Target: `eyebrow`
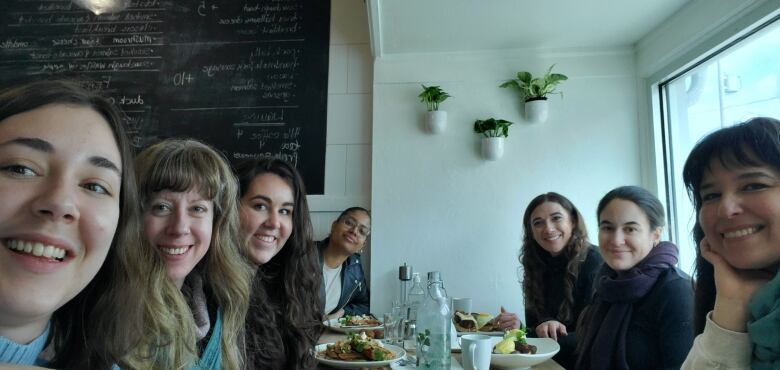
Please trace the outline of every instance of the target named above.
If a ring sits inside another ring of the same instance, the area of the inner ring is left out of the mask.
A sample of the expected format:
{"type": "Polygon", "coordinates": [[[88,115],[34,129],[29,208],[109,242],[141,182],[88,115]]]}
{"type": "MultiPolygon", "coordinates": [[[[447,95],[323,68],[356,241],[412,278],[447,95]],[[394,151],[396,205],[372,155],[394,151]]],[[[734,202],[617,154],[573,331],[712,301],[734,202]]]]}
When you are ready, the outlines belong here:
{"type": "MultiPolygon", "coordinates": [[[[273,204],[274,203],[270,197],[263,195],[259,194],[254,196],[249,200],[253,200],[260,199],[265,201],[265,202],[273,204]]],[[[294,207],[295,206],[295,202],[286,202],[282,203],[282,206],[294,207]]]]}
{"type": "MultiPolygon", "coordinates": [[[[761,170],[757,170],[755,171],[750,171],[738,174],[736,178],[739,180],[746,180],[758,178],[764,178],[774,180],[777,178],[771,174],[761,170]]],[[[715,185],[711,182],[703,182],[699,188],[699,192],[715,187],[715,185]]]]}
{"type": "Polygon", "coordinates": [[[54,152],[53,146],[47,141],[36,138],[32,138],[20,137],[4,142],[0,146],[19,145],[27,147],[41,152],[50,153],[54,152]]]}
{"type": "MultiPolygon", "coordinates": [[[[37,138],[19,137],[0,144],[0,146],[17,145],[23,146],[42,152],[49,154],[54,153],[55,150],[52,144],[45,140],[37,138]]],[[[117,173],[121,177],[121,171],[115,163],[105,157],[99,156],[93,156],[88,159],[89,163],[94,166],[111,170],[117,173]]]]}
{"type": "MultiPolygon", "coordinates": [[[[536,217],[531,220],[532,223],[538,220],[542,220],[545,218],[541,217],[536,217]]],[[[550,214],[550,216],[561,215],[561,216],[564,215],[560,212],[557,212],[557,211],[550,214]]]]}
{"type": "Polygon", "coordinates": [[[121,177],[122,173],[118,166],[113,162],[105,157],[97,156],[93,156],[89,158],[89,163],[97,167],[111,170],[117,173],[121,177]]]}

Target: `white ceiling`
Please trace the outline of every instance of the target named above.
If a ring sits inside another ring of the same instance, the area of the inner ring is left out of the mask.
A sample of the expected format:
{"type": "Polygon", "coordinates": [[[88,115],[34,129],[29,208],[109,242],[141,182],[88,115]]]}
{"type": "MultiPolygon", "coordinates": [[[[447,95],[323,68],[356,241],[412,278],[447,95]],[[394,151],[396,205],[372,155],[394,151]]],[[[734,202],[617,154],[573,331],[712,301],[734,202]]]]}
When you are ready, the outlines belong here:
{"type": "Polygon", "coordinates": [[[688,0],[367,0],[369,24],[372,34],[372,48],[377,56],[404,53],[447,52],[531,48],[606,48],[631,46],[688,2],[688,0]]]}

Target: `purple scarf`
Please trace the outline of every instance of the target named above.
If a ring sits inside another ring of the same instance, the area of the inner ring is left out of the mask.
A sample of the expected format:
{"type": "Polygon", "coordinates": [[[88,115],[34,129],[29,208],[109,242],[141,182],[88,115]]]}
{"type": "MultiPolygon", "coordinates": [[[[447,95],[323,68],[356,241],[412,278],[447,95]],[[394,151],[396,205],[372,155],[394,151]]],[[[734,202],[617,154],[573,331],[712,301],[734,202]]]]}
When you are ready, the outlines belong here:
{"type": "Polygon", "coordinates": [[[633,304],[648,294],[656,282],[660,274],[677,264],[678,258],[678,248],[670,242],[661,242],[638,264],[630,270],[618,273],[604,264],[598,278],[596,296],[593,304],[587,331],[584,338],[583,350],[577,362],[577,369],[607,370],[618,369],[629,369],[626,359],[625,337],[632,316],[633,304]]]}

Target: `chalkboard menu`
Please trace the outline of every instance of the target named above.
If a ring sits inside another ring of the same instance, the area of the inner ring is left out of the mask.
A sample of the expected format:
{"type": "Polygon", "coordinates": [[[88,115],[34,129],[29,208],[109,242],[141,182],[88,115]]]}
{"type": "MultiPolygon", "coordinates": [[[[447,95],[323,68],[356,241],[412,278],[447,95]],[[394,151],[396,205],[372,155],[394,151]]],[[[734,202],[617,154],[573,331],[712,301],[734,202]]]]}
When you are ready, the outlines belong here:
{"type": "Polygon", "coordinates": [[[273,156],[289,160],[301,171],[309,194],[323,194],[324,180],[330,0],[207,0],[193,1],[133,0],[129,8],[114,14],[95,15],[74,5],[70,0],[3,0],[0,4],[0,83],[5,86],[23,79],[48,78],[52,75],[80,76],[89,79],[88,87],[105,91],[127,115],[127,125],[135,147],[139,149],[167,137],[189,137],[203,140],[217,147],[232,161],[261,156],[273,156]]]}

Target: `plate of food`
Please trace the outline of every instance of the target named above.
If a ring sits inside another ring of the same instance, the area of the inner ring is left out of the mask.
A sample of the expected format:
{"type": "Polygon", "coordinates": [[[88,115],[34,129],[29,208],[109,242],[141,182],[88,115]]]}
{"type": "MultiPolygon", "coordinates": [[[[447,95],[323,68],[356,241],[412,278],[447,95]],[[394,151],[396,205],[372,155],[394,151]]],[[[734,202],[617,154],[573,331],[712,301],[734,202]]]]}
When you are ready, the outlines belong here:
{"type": "Polygon", "coordinates": [[[369,313],[365,315],[356,315],[352,316],[348,315],[340,318],[327,320],[323,322],[324,325],[334,331],[342,333],[348,333],[357,332],[365,330],[368,331],[379,330],[383,328],[382,323],[369,313]]]}
{"type": "Polygon", "coordinates": [[[500,336],[504,335],[504,331],[494,325],[494,316],[488,313],[468,313],[460,311],[455,311],[453,318],[453,322],[458,336],[466,334],[481,334],[493,336],[500,336]]]}
{"type": "Polygon", "coordinates": [[[342,341],[338,341],[334,343],[320,344],[315,347],[315,358],[321,363],[328,366],[345,369],[373,368],[376,367],[389,366],[393,363],[405,357],[406,353],[403,348],[396,346],[382,343],[373,339],[364,332],[358,333],[347,333],[348,338],[342,341]]]}
{"type": "Polygon", "coordinates": [[[493,352],[491,355],[491,367],[502,369],[524,369],[541,363],[550,359],[559,352],[560,348],[559,344],[554,340],[550,338],[526,338],[525,332],[524,328],[509,330],[502,338],[493,338],[493,352]]]}

